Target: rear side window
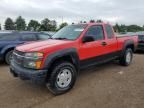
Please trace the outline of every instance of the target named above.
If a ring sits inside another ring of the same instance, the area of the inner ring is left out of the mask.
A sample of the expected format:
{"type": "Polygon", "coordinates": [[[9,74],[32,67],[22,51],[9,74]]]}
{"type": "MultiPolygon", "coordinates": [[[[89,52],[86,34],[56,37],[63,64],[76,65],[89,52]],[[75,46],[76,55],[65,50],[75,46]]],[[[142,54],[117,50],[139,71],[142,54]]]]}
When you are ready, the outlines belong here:
{"type": "Polygon", "coordinates": [[[106,31],[108,39],[109,39],[113,38],[113,34],[114,36],[113,31],[110,25],[106,25],[106,31]]]}
{"type": "Polygon", "coordinates": [[[94,26],[90,27],[86,33],[86,36],[90,36],[94,37],[95,40],[103,40],[104,38],[104,36],[103,27],[98,25],[99,26],[94,26]]]}
{"type": "Polygon", "coordinates": [[[10,41],[17,40],[18,39],[18,35],[13,33],[0,33],[0,41],[10,41]]]}
{"type": "Polygon", "coordinates": [[[21,37],[23,41],[36,41],[37,39],[36,35],[31,33],[25,33],[20,35],[22,35],[22,37],[21,37]]]}

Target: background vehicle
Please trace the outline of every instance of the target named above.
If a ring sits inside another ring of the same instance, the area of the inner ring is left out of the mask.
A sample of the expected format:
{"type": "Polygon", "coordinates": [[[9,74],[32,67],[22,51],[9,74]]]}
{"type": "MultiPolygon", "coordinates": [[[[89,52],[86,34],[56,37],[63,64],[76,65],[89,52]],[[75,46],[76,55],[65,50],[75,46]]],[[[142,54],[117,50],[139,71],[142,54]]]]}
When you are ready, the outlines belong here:
{"type": "Polygon", "coordinates": [[[138,41],[139,39],[138,43],[138,47],[137,50],[139,50],[144,51],[144,34],[142,35],[138,35],[138,41]]]}
{"type": "Polygon", "coordinates": [[[144,32],[137,32],[134,34],[138,35],[138,44],[137,51],[144,51],[144,32]]]}
{"type": "Polygon", "coordinates": [[[50,35],[52,36],[57,32],[51,31],[42,31],[42,32],[50,35]]]}
{"type": "Polygon", "coordinates": [[[0,32],[0,58],[1,60],[5,60],[7,64],[9,64],[11,57],[11,55],[13,51],[16,46],[24,43],[30,41],[46,40],[46,39],[50,38],[50,35],[44,33],[36,32],[0,32]]]}
{"type": "Polygon", "coordinates": [[[17,77],[18,75],[22,79],[27,80],[31,80],[38,83],[42,82],[46,84],[50,91],[56,95],[64,93],[70,90],[74,85],[77,78],[78,73],[80,69],[99,64],[115,59],[119,60],[121,65],[127,66],[131,64],[133,56],[133,52],[137,46],[138,36],[126,36],[122,35],[118,36],[115,36],[111,25],[103,23],[90,23],[88,24],[84,24],[72,25],[65,27],[53,35],[52,39],[45,41],[31,43],[16,47],[16,49],[13,54],[13,58],[11,62],[10,70],[13,75],[17,77]]]}
{"type": "Polygon", "coordinates": [[[136,50],[139,51],[144,51],[144,32],[137,32],[133,33],[127,33],[127,35],[132,35],[130,36],[137,35],[138,35],[138,46],[136,50]]]}

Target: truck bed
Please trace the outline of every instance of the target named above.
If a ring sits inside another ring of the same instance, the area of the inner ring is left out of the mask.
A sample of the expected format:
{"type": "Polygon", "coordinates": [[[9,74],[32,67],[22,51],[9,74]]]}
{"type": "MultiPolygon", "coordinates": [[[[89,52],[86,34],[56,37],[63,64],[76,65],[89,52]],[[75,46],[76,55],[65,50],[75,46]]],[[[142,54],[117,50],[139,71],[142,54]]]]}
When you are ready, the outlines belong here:
{"type": "MultiPolygon", "coordinates": [[[[137,43],[138,39],[138,36],[136,35],[131,36],[127,35],[118,35],[116,36],[118,43],[118,50],[122,50],[123,46],[125,42],[130,40],[134,42],[135,43],[137,43]]],[[[135,44],[135,48],[137,45],[138,44],[135,44]]]]}

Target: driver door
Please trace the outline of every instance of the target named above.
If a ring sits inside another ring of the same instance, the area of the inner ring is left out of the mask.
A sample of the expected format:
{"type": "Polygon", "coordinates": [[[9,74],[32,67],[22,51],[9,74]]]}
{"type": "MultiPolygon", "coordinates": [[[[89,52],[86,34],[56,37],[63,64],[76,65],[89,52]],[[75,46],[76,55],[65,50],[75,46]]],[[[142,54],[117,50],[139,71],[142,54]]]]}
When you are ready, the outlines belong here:
{"type": "Polygon", "coordinates": [[[96,25],[92,26],[88,29],[83,38],[86,36],[90,36],[94,38],[94,41],[88,42],[83,43],[82,41],[80,48],[81,47],[79,51],[80,55],[80,57],[82,65],[88,65],[92,64],[98,60],[101,60],[101,56],[105,54],[106,54],[106,48],[105,35],[103,30],[103,26],[99,25],[96,25]]]}

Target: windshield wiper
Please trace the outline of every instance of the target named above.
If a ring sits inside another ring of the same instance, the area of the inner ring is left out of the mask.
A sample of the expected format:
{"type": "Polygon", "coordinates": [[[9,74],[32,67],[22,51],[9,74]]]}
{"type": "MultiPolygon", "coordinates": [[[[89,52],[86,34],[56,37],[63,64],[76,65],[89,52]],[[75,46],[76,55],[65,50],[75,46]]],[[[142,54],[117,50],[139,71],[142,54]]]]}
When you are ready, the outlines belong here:
{"type": "Polygon", "coordinates": [[[53,39],[64,40],[69,40],[66,38],[58,37],[60,38],[51,38],[53,39]]]}

